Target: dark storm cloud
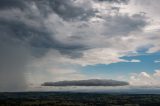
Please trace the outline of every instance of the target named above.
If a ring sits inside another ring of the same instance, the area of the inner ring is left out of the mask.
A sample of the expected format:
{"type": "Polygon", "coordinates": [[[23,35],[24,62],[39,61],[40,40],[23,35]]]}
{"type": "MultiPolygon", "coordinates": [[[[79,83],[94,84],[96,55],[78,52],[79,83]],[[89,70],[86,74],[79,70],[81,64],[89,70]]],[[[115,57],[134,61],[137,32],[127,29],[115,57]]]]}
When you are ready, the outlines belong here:
{"type": "Polygon", "coordinates": [[[64,43],[57,40],[52,37],[51,33],[44,29],[38,29],[31,26],[28,26],[23,23],[16,21],[18,22],[10,22],[3,20],[2,22],[0,19],[0,26],[3,30],[0,31],[7,34],[4,35],[4,37],[2,33],[1,39],[4,39],[9,41],[13,43],[17,43],[26,44],[26,45],[40,48],[51,48],[49,49],[53,48],[61,51],[66,50],[72,50],[80,48],[84,48],[83,47],[79,45],[75,45],[63,44],[64,43]]]}
{"type": "Polygon", "coordinates": [[[42,13],[46,15],[47,13],[47,12],[49,13],[53,11],[58,15],[64,19],[65,20],[72,20],[76,19],[85,20],[92,16],[94,16],[94,12],[95,13],[93,10],[86,7],[82,7],[82,6],[75,5],[74,0],[41,0],[43,1],[34,0],[37,5],[41,11],[42,12],[44,12],[42,13]],[[49,11],[47,11],[48,9],[49,11]]]}
{"type": "Polygon", "coordinates": [[[0,34],[1,32],[0,41],[0,91],[8,91],[25,90],[27,86],[25,78],[26,77],[25,72],[27,72],[27,65],[31,63],[32,61],[32,57],[35,56],[43,56],[48,50],[52,49],[56,49],[65,54],[69,53],[72,51],[73,56],[74,55],[73,51],[80,50],[84,49],[83,45],[75,44],[66,44],[57,40],[54,38],[54,34],[53,32],[51,33],[44,24],[45,19],[42,14],[38,14],[33,12],[31,6],[29,5],[35,1],[33,0],[0,0],[0,34]]]}
{"type": "Polygon", "coordinates": [[[115,36],[116,35],[125,36],[132,32],[140,31],[148,24],[146,20],[146,17],[141,15],[142,14],[134,14],[133,16],[123,15],[114,16],[108,17],[106,19],[106,24],[105,22],[106,30],[107,30],[105,34],[104,32],[104,35],[108,35],[113,36],[113,35],[115,36]]]}
{"type": "Polygon", "coordinates": [[[0,9],[6,9],[17,8],[21,8],[22,9],[26,7],[26,3],[25,5],[26,2],[23,0],[0,0],[0,9]]]}
{"type": "Polygon", "coordinates": [[[130,0],[98,0],[96,1],[105,2],[111,2],[122,3],[126,3],[130,0]]]}
{"type": "MultiPolygon", "coordinates": [[[[55,37],[56,32],[54,29],[56,27],[56,23],[52,32],[48,27],[45,22],[50,14],[55,14],[61,19],[65,22],[71,22],[72,20],[77,21],[85,21],[95,14],[94,9],[89,8],[86,6],[81,5],[81,6],[77,5],[71,0],[0,0],[0,59],[0,91],[7,91],[25,89],[26,87],[25,73],[27,70],[27,65],[32,63],[32,57],[41,57],[51,49],[55,49],[59,51],[62,55],[64,54],[69,56],[72,58],[78,58],[82,56],[83,51],[91,48],[98,47],[96,45],[89,47],[85,45],[89,45],[83,42],[86,39],[84,35],[82,38],[82,42],[79,43],[75,42],[63,42],[66,40],[60,40],[55,37]]],[[[127,34],[133,30],[140,30],[145,24],[143,21],[136,18],[138,20],[133,20],[128,16],[120,17],[116,16],[108,19],[109,21],[106,25],[107,29],[113,32],[107,32],[104,34],[112,35],[123,34],[127,34]],[[113,28],[116,31],[112,31],[113,28]]],[[[80,37],[73,37],[71,41],[79,40],[80,37]]],[[[95,82],[94,84],[91,79],[91,84],[97,86],[95,82]]],[[[109,84],[114,85],[114,83],[119,84],[113,81],[113,84],[109,83],[109,84]]],[[[115,0],[117,2],[121,0],[115,0]]],[[[64,24],[56,22],[58,24],[64,24]]],[[[82,82],[88,82],[87,80],[82,82]]],[[[103,81],[100,81],[101,85],[103,81]]],[[[108,83],[104,81],[106,85],[108,83]]],[[[96,35],[92,37],[97,37],[96,35]]],[[[63,29],[60,30],[63,31],[63,29]]],[[[101,1],[103,0],[98,0],[101,1]]],[[[62,35],[65,36],[67,35],[62,35]]]]}
{"type": "Polygon", "coordinates": [[[43,86],[124,86],[129,85],[128,82],[121,81],[109,80],[94,79],[89,79],[91,80],[84,80],[70,81],[66,81],[52,82],[46,82],[41,85],[43,86]]]}
{"type": "MultiPolygon", "coordinates": [[[[7,10],[2,10],[3,14],[1,14],[0,15],[0,21],[1,35],[1,39],[4,39],[11,43],[18,43],[29,46],[35,48],[45,48],[45,50],[52,49],[56,49],[60,51],[61,53],[66,54],[71,54],[72,56],[74,50],[82,50],[87,48],[80,44],[67,44],[57,40],[56,38],[55,40],[54,33],[52,32],[50,32],[44,24],[45,16],[44,18],[42,14],[38,15],[31,11],[31,7],[30,9],[29,6],[26,6],[25,10],[20,10],[20,12],[17,10],[16,9],[17,14],[10,12],[7,7],[7,10]]],[[[13,5],[15,8],[19,6],[20,2],[21,1],[17,0],[17,3],[13,5]]],[[[8,4],[6,7],[10,6],[12,2],[9,2],[8,0],[8,4]]],[[[35,3],[40,2],[35,0],[35,1],[35,3]]],[[[27,2],[31,2],[32,1],[30,0],[27,2]]],[[[21,2],[26,2],[22,0],[21,2]]],[[[32,0],[33,3],[34,1],[34,0],[32,0]]],[[[26,5],[28,4],[26,3],[25,3],[26,5]]],[[[33,49],[32,49],[33,51],[35,50],[33,49]]],[[[1,10],[0,12],[1,13],[1,10]]]]}

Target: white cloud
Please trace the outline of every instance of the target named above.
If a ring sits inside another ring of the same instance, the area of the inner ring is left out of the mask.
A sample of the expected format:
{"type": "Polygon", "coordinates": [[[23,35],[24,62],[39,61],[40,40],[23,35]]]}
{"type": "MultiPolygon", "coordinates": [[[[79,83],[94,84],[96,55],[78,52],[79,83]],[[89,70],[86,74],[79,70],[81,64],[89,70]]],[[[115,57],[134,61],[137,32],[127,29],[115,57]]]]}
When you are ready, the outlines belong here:
{"type": "Polygon", "coordinates": [[[120,62],[127,62],[127,60],[122,59],[118,58],[121,57],[125,55],[125,53],[120,52],[116,50],[104,48],[96,48],[98,49],[93,49],[85,51],[82,57],[80,58],[71,59],[67,58],[64,58],[64,61],[68,62],[72,64],[79,64],[83,66],[89,65],[104,64],[108,64],[120,62]]]}
{"type": "MultiPolygon", "coordinates": [[[[114,32],[116,31],[111,31],[109,27],[111,26],[116,26],[117,28],[116,29],[118,30],[118,27],[123,27],[120,24],[126,23],[125,20],[131,20],[133,19],[134,21],[138,20],[132,17],[131,19],[127,16],[118,16],[116,19],[115,17],[112,21],[112,17],[109,18],[112,22],[105,20],[101,21],[93,22],[92,21],[86,22],[77,21],[73,22],[67,22],[63,20],[56,15],[55,14],[51,14],[46,21],[47,28],[53,31],[53,36],[57,39],[65,44],[71,44],[69,45],[80,44],[85,46],[90,49],[79,51],[82,55],[82,57],[75,58],[71,58],[64,55],[60,55],[58,61],[62,61],[68,63],[74,64],[78,64],[84,66],[88,65],[105,64],[109,64],[119,62],[140,62],[137,60],[133,60],[129,61],[119,58],[125,56],[131,53],[135,53],[137,48],[140,46],[145,45],[145,44],[146,43],[141,41],[145,38],[141,37],[136,37],[137,35],[120,36],[104,35],[105,34],[114,32]],[[112,25],[112,23],[115,19],[118,23],[119,24],[115,23],[112,25]],[[122,23],[118,18],[120,17],[123,21],[122,23]],[[107,21],[107,24],[103,24],[106,22],[107,21]]],[[[126,33],[123,31],[127,28],[121,28],[122,33],[126,33]]],[[[129,24],[124,24],[127,26],[132,26],[130,22],[129,24]]],[[[113,34],[117,34],[119,33],[115,33],[113,34]]],[[[128,32],[129,31],[125,32],[128,33],[128,32]]]]}
{"type": "Polygon", "coordinates": [[[160,77],[160,70],[155,70],[155,73],[152,75],[155,77],[160,77]]]}
{"type": "Polygon", "coordinates": [[[160,85],[160,70],[154,70],[156,71],[152,74],[146,73],[148,72],[135,73],[130,76],[130,82],[129,80],[130,84],[130,85],[137,86],[153,86],[157,87],[155,86],[159,87],[160,85]]]}
{"type": "Polygon", "coordinates": [[[129,62],[137,63],[141,62],[141,60],[133,59],[130,61],[129,62]]]}
{"type": "MultiPolygon", "coordinates": [[[[87,9],[88,8],[92,9],[97,11],[96,16],[90,17],[89,20],[81,21],[83,20],[69,21],[64,20],[61,17],[53,12],[46,17],[45,21],[45,25],[51,33],[55,39],[67,45],[83,45],[85,48],[82,50],[73,50],[72,53],[78,53],[82,55],[77,58],[70,58],[69,56],[61,55],[60,54],[59,61],[68,62],[72,64],[78,64],[84,66],[88,65],[103,64],[109,64],[119,62],[140,62],[140,60],[136,60],[134,59],[130,61],[124,60],[119,57],[127,56],[131,53],[137,53],[137,49],[148,46],[150,47],[147,53],[153,53],[158,51],[160,46],[159,45],[159,41],[158,32],[146,32],[146,29],[149,30],[153,27],[156,22],[151,22],[147,15],[142,14],[138,14],[142,9],[134,10],[137,9],[135,3],[141,3],[133,0],[128,4],[116,4],[107,2],[101,2],[101,3],[93,1],[78,0],[75,3],[80,6],[88,5],[87,9]],[[148,25],[148,21],[152,23],[148,25]]],[[[144,9],[147,13],[145,5],[143,6],[144,9]]],[[[140,8],[140,5],[137,6],[140,8]]]]}
{"type": "Polygon", "coordinates": [[[147,40],[146,45],[148,44],[153,46],[151,47],[150,47],[147,53],[154,53],[160,51],[159,35],[160,27],[159,22],[160,24],[159,17],[160,19],[159,11],[160,7],[159,6],[160,1],[158,0],[130,0],[131,1],[127,4],[129,5],[123,5],[123,6],[120,10],[121,13],[126,13],[130,15],[137,14],[135,13],[140,13],[145,16],[149,18],[147,19],[150,24],[144,28],[144,34],[143,38],[147,40]],[[151,36],[146,38],[146,36],[147,36],[149,35],[151,36]]]}
{"type": "Polygon", "coordinates": [[[153,62],[157,63],[160,63],[160,60],[156,60],[153,62]]]}

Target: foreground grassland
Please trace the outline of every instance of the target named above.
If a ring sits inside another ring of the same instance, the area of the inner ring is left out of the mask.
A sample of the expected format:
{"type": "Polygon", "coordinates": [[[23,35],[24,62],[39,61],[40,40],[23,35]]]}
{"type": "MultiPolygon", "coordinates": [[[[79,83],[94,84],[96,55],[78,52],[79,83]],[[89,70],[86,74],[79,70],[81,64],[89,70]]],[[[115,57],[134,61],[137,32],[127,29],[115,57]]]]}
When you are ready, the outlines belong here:
{"type": "Polygon", "coordinates": [[[156,95],[134,94],[110,94],[86,93],[64,93],[46,92],[30,92],[24,93],[20,92],[22,93],[0,93],[0,106],[160,106],[160,95],[156,95]]]}

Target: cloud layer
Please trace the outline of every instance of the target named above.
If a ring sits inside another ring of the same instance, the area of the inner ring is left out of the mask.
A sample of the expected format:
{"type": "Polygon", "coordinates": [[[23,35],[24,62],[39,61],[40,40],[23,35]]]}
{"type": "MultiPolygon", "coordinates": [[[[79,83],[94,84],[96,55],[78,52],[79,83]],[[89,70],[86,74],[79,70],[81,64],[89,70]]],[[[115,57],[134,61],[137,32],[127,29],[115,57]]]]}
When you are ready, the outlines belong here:
{"type": "Polygon", "coordinates": [[[136,86],[144,86],[155,87],[159,87],[160,85],[160,81],[159,83],[160,77],[160,70],[154,70],[156,71],[152,74],[147,73],[147,72],[133,73],[130,78],[130,84],[136,86]]]}
{"type": "Polygon", "coordinates": [[[52,82],[46,82],[41,85],[43,86],[123,86],[130,85],[126,82],[122,81],[108,80],[95,79],[92,79],[88,80],[84,80],[70,81],[66,81],[52,82]]]}

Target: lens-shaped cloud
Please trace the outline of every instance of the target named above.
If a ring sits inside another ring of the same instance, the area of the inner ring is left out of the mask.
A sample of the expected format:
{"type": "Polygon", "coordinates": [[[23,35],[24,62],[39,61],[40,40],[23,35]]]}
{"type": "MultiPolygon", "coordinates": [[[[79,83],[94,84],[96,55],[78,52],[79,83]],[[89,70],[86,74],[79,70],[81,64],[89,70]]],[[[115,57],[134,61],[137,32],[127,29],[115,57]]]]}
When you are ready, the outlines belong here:
{"type": "Polygon", "coordinates": [[[45,82],[41,85],[44,86],[125,86],[130,84],[128,82],[120,81],[113,80],[109,80],[101,79],[103,80],[99,79],[90,79],[88,80],[77,80],[73,81],[75,80],[71,81],[65,81],[51,82],[45,82]]]}

